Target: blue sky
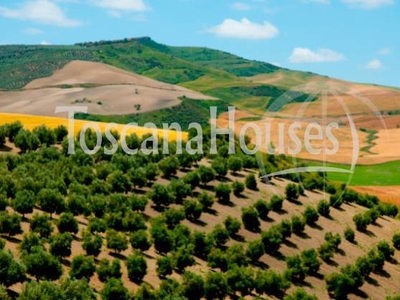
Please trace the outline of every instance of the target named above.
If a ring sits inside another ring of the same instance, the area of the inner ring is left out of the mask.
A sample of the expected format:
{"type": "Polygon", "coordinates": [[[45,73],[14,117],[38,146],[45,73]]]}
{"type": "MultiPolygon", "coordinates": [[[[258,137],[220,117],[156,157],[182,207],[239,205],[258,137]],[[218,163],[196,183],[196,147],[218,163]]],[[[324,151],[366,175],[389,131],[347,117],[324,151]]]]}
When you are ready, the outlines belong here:
{"type": "Polygon", "coordinates": [[[247,58],[270,62],[292,69],[309,71],[329,76],[357,82],[375,83],[400,87],[400,57],[400,9],[397,0],[286,0],[145,0],[0,0],[0,44],[71,44],[77,42],[116,39],[128,37],[149,36],[161,43],[179,46],[203,46],[224,50],[247,58]]]}

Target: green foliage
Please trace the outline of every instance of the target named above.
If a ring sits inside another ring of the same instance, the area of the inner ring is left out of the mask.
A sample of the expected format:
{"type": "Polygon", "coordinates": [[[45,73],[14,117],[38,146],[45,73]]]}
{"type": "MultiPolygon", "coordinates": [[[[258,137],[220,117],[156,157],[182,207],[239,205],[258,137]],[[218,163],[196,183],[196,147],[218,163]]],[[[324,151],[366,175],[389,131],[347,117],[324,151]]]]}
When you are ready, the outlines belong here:
{"type": "Polygon", "coordinates": [[[224,225],[230,237],[235,237],[239,231],[241,227],[241,222],[237,219],[233,217],[229,216],[227,217],[226,217],[224,221],[224,225]]]}
{"type": "Polygon", "coordinates": [[[317,297],[313,295],[308,294],[304,289],[300,288],[297,288],[292,294],[285,296],[284,300],[317,300],[317,297]]]}
{"type": "Polygon", "coordinates": [[[57,226],[60,233],[68,232],[76,234],[78,232],[79,226],[78,228],[78,223],[77,221],[71,213],[64,213],[60,215],[57,226]]]}
{"type": "Polygon", "coordinates": [[[222,273],[216,272],[208,272],[206,275],[204,285],[204,290],[206,299],[223,299],[226,297],[230,290],[226,277],[222,273]]]}
{"type": "Polygon", "coordinates": [[[141,251],[147,251],[151,246],[151,242],[148,237],[146,230],[139,230],[135,232],[133,232],[131,233],[130,238],[130,243],[133,249],[137,249],[141,251]]]}
{"type": "Polygon", "coordinates": [[[99,265],[96,269],[96,271],[101,282],[107,282],[110,278],[114,278],[118,279],[122,277],[121,269],[121,265],[119,260],[118,259],[114,259],[111,263],[108,259],[103,259],[99,261],[99,265]]]}
{"type": "Polygon", "coordinates": [[[165,220],[165,222],[170,229],[176,226],[182,221],[185,219],[185,210],[181,208],[169,208],[169,209],[164,211],[162,214],[165,220]]]}
{"type": "Polygon", "coordinates": [[[237,156],[233,155],[231,157],[230,155],[227,161],[227,166],[230,171],[232,171],[233,174],[235,174],[240,171],[242,170],[243,166],[243,162],[241,158],[237,156]]]}
{"type": "Polygon", "coordinates": [[[227,243],[229,239],[229,232],[223,227],[219,224],[217,224],[213,229],[211,233],[211,235],[215,241],[215,243],[219,246],[221,246],[227,243]]]}
{"type": "Polygon", "coordinates": [[[199,202],[202,206],[204,211],[205,210],[211,209],[211,208],[214,203],[214,198],[211,194],[206,192],[201,192],[203,193],[199,194],[198,199],[199,202]]]}
{"type": "Polygon", "coordinates": [[[198,201],[194,200],[186,200],[184,204],[184,209],[186,217],[189,220],[197,221],[200,218],[203,211],[203,207],[198,201]]]}
{"type": "Polygon", "coordinates": [[[268,253],[272,253],[272,254],[279,250],[280,247],[283,241],[283,236],[281,232],[279,227],[275,226],[274,226],[269,229],[269,230],[262,232],[261,237],[261,239],[264,245],[265,252],[268,253]]]}
{"type": "Polygon", "coordinates": [[[398,250],[400,249],[400,233],[395,233],[392,238],[392,242],[394,247],[398,250]]]}
{"type": "Polygon", "coordinates": [[[174,196],[172,192],[169,187],[161,184],[154,184],[150,192],[149,193],[149,197],[157,207],[161,207],[163,206],[168,207],[174,200],[174,196]]]}
{"type": "Polygon", "coordinates": [[[31,213],[33,212],[33,208],[35,204],[36,200],[36,198],[34,192],[29,190],[20,190],[22,191],[17,191],[16,194],[15,198],[12,202],[12,205],[14,209],[15,210],[23,216],[26,214],[31,213]]]}
{"type": "Polygon", "coordinates": [[[107,230],[106,235],[106,242],[107,248],[114,250],[116,253],[120,253],[128,248],[128,242],[125,234],[121,232],[118,232],[114,230],[107,230]]]}
{"type": "Polygon", "coordinates": [[[292,232],[298,235],[300,235],[304,233],[306,223],[304,219],[297,215],[293,215],[291,219],[292,225],[292,232]]]}
{"type": "Polygon", "coordinates": [[[321,259],[326,262],[329,262],[332,258],[334,254],[334,247],[331,243],[327,242],[323,242],[318,249],[318,253],[321,259]]]}
{"type": "Polygon", "coordinates": [[[160,278],[164,278],[169,275],[172,274],[174,266],[173,264],[173,260],[168,256],[162,256],[157,259],[157,266],[156,270],[157,274],[160,278]]]}
{"type": "Polygon", "coordinates": [[[93,256],[89,256],[80,255],[76,256],[72,259],[70,274],[72,278],[80,279],[84,278],[88,280],[92,277],[96,269],[94,261],[93,256]]]}
{"type": "Polygon", "coordinates": [[[395,249],[391,246],[390,246],[388,242],[384,241],[380,241],[377,246],[378,251],[385,256],[385,260],[391,260],[391,259],[395,252],[395,249]]]}
{"type": "Polygon", "coordinates": [[[180,166],[178,158],[175,156],[168,156],[159,162],[158,166],[162,173],[164,178],[169,178],[174,175],[175,175],[180,166]]]}
{"type": "Polygon", "coordinates": [[[285,291],[289,288],[290,284],[282,275],[272,270],[267,270],[265,271],[257,271],[255,278],[255,289],[258,294],[267,294],[276,296],[281,298],[285,291]]]}
{"type": "Polygon", "coordinates": [[[6,287],[8,287],[16,283],[25,281],[25,275],[26,269],[24,265],[20,262],[14,259],[13,255],[10,251],[0,250],[0,283],[6,287]]]}
{"type": "Polygon", "coordinates": [[[238,181],[234,181],[232,184],[232,189],[235,196],[239,196],[244,192],[245,188],[245,187],[244,183],[238,181]]]}
{"type": "Polygon", "coordinates": [[[269,205],[270,210],[277,212],[278,212],[282,210],[283,202],[284,201],[283,197],[282,197],[278,195],[273,195],[270,200],[269,205]]]}
{"type": "Polygon", "coordinates": [[[101,235],[97,234],[93,234],[89,231],[87,231],[83,233],[83,239],[82,246],[88,256],[89,255],[96,257],[100,254],[103,242],[101,235]]]}
{"type": "Polygon", "coordinates": [[[289,201],[297,201],[299,197],[298,189],[296,185],[297,184],[291,183],[287,185],[286,185],[285,189],[286,199],[289,201]]]}
{"type": "Polygon", "coordinates": [[[72,234],[65,232],[67,233],[63,233],[57,234],[51,237],[50,249],[50,253],[55,256],[60,257],[67,257],[71,255],[71,244],[73,239],[71,235],[72,234]]]}
{"type": "Polygon", "coordinates": [[[247,208],[243,208],[242,211],[242,216],[241,216],[243,224],[245,229],[255,232],[259,232],[260,228],[260,223],[258,214],[257,210],[253,207],[249,207],[247,208]]]}
{"type": "Polygon", "coordinates": [[[246,187],[251,190],[255,190],[254,191],[258,190],[257,185],[257,181],[254,174],[253,173],[249,173],[246,177],[245,182],[246,187]]]}
{"type": "Polygon", "coordinates": [[[31,252],[31,253],[24,257],[24,262],[26,266],[27,272],[29,274],[38,280],[55,280],[59,279],[62,274],[62,267],[60,261],[56,258],[39,247],[35,247],[31,252]]]}
{"type": "Polygon", "coordinates": [[[9,237],[22,233],[21,220],[21,219],[16,213],[10,214],[8,212],[4,211],[5,212],[0,212],[0,233],[7,234],[9,237]]]}
{"type": "Polygon", "coordinates": [[[303,214],[304,219],[307,224],[309,225],[313,225],[318,221],[319,217],[318,211],[313,207],[311,206],[307,206],[304,211],[303,214]]]}
{"type": "Polygon", "coordinates": [[[366,231],[367,227],[371,222],[371,218],[368,215],[360,213],[355,215],[354,214],[353,220],[356,226],[356,229],[359,231],[366,231]]]}
{"type": "Polygon", "coordinates": [[[328,217],[330,216],[330,207],[329,203],[325,200],[324,201],[323,199],[319,201],[318,204],[317,208],[318,212],[321,216],[328,217]]]}
{"type": "Polygon", "coordinates": [[[234,267],[230,268],[226,274],[228,284],[231,290],[234,291],[240,292],[242,296],[244,296],[249,295],[254,288],[255,285],[254,274],[253,270],[251,268],[234,266],[234,267]]]}
{"type": "Polygon", "coordinates": [[[51,219],[52,214],[55,213],[59,214],[63,212],[65,209],[65,201],[63,196],[58,192],[54,190],[50,189],[43,189],[38,193],[37,197],[39,204],[44,211],[49,213],[51,219]]]}
{"type": "Polygon", "coordinates": [[[344,232],[344,236],[346,240],[352,243],[356,242],[355,241],[355,234],[354,230],[349,227],[346,227],[345,231],[344,232]]]}
{"type": "Polygon", "coordinates": [[[204,295],[204,281],[202,277],[192,272],[186,271],[182,276],[182,281],[183,297],[184,295],[187,299],[200,300],[204,295]]]}
{"type": "Polygon", "coordinates": [[[302,261],[299,255],[296,255],[292,256],[286,257],[286,262],[287,266],[285,272],[285,276],[289,281],[294,282],[300,282],[304,281],[306,274],[306,270],[303,266],[302,261]]]}
{"type": "Polygon", "coordinates": [[[258,262],[262,255],[264,255],[265,251],[263,242],[260,240],[249,241],[248,246],[246,252],[246,256],[253,262],[258,262]]]}
{"type": "Polygon", "coordinates": [[[215,173],[213,169],[212,168],[201,165],[198,169],[198,172],[200,176],[201,183],[203,183],[204,185],[208,185],[207,184],[215,179],[215,173]]]}
{"type": "Polygon", "coordinates": [[[334,250],[337,251],[341,242],[341,238],[339,234],[335,234],[335,235],[330,232],[326,232],[324,236],[325,241],[333,246],[334,250]]]}
{"type": "Polygon", "coordinates": [[[259,199],[254,204],[255,209],[256,209],[259,216],[261,220],[266,220],[268,219],[268,215],[270,210],[270,208],[268,204],[265,200],[259,199]]]}
{"type": "Polygon", "coordinates": [[[188,267],[194,265],[195,261],[193,257],[192,257],[194,250],[194,246],[192,245],[188,245],[190,246],[183,246],[179,248],[174,252],[172,256],[173,264],[177,271],[181,273],[188,267]]]}
{"type": "Polygon", "coordinates": [[[219,156],[214,159],[213,160],[211,164],[212,167],[218,176],[223,177],[225,177],[227,174],[228,169],[227,164],[226,158],[220,157],[219,156]]]}
{"type": "Polygon", "coordinates": [[[147,273],[147,264],[145,259],[141,253],[136,251],[128,257],[126,263],[128,272],[128,276],[131,281],[136,282],[141,282],[143,278],[147,273]]]}
{"type": "Polygon", "coordinates": [[[218,201],[223,204],[226,204],[230,202],[230,199],[231,189],[229,185],[222,183],[221,183],[215,187],[215,195],[218,201]]]}
{"type": "Polygon", "coordinates": [[[318,258],[318,254],[316,250],[312,249],[308,249],[310,250],[305,250],[301,252],[300,256],[301,258],[301,263],[304,270],[308,275],[314,275],[318,273],[321,263],[321,262],[318,258]]]}
{"type": "Polygon", "coordinates": [[[110,278],[106,283],[100,293],[101,297],[102,300],[129,300],[129,295],[128,291],[124,286],[121,280],[119,279],[114,278],[110,278]]]}

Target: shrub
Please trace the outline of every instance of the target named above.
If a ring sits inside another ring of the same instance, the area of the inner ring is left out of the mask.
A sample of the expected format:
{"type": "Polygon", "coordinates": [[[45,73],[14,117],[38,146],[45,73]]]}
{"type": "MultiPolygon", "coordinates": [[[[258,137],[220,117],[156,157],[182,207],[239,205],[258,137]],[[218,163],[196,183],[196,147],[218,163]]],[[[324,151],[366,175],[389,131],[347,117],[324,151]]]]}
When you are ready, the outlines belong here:
{"type": "Polygon", "coordinates": [[[380,241],[377,246],[378,251],[384,255],[385,259],[386,260],[390,260],[394,254],[395,250],[394,248],[390,246],[388,242],[384,241],[380,241]]]}
{"type": "Polygon", "coordinates": [[[298,288],[293,293],[288,295],[284,297],[284,300],[317,300],[317,297],[313,295],[308,294],[304,289],[300,288],[298,288]]]}
{"type": "Polygon", "coordinates": [[[332,244],[327,242],[324,243],[319,246],[318,251],[318,253],[320,257],[323,261],[328,262],[330,261],[334,254],[334,248],[332,244]]]}
{"type": "Polygon", "coordinates": [[[393,244],[394,247],[398,250],[400,250],[400,233],[395,233],[393,236],[392,240],[393,244]]]}
{"type": "Polygon", "coordinates": [[[278,297],[282,297],[282,294],[289,288],[290,284],[282,275],[272,270],[268,270],[264,271],[257,271],[255,278],[255,289],[258,294],[264,294],[274,295],[278,297]]]}
{"type": "Polygon", "coordinates": [[[304,211],[303,216],[305,221],[308,225],[312,225],[316,223],[318,221],[319,217],[319,215],[316,209],[311,206],[307,206],[304,211]]]}
{"type": "Polygon", "coordinates": [[[173,270],[173,263],[172,259],[168,256],[162,256],[157,259],[157,266],[156,270],[157,274],[160,278],[164,278],[169,275],[172,274],[173,270]]]}
{"type": "Polygon", "coordinates": [[[239,196],[244,192],[245,186],[242,182],[236,181],[235,180],[232,184],[232,188],[234,195],[238,197],[239,196]]]}
{"type": "Polygon", "coordinates": [[[321,263],[322,262],[318,259],[318,255],[316,250],[314,249],[308,249],[310,250],[305,250],[301,253],[301,257],[302,265],[306,273],[310,275],[314,275],[314,274],[318,273],[321,263]]]}
{"type": "Polygon", "coordinates": [[[249,241],[248,246],[246,252],[246,256],[253,262],[258,262],[258,261],[265,252],[264,245],[261,240],[259,240],[249,241]]]}
{"type": "Polygon", "coordinates": [[[335,251],[338,250],[339,246],[341,243],[341,238],[339,234],[337,234],[333,235],[331,232],[327,232],[326,234],[325,232],[324,238],[326,242],[330,243],[333,247],[335,251]]]}
{"type": "Polygon", "coordinates": [[[115,278],[111,278],[111,279],[107,281],[100,293],[101,295],[102,300],[117,300],[115,299],[122,300],[126,300],[130,299],[128,291],[124,286],[121,280],[115,278]]]}
{"type": "Polygon", "coordinates": [[[60,233],[68,232],[76,234],[78,231],[78,223],[77,221],[71,213],[62,213],[59,219],[57,226],[60,233]]]}
{"type": "Polygon", "coordinates": [[[184,209],[170,208],[167,210],[165,210],[162,214],[165,219],[165,222],[170,229],[176,226],[182,221],[185,219],[185,213],[184,209]]]}
{"type": "Polygon", "coordinates": [[[136,251],[131,255],[128,257],[126,263],[128,272],[128,276],[131,281],[136,282],[141,282],[143,278],[147,273],[147,264],[145,259],[141,253],[136,251]]]}
{"type": "Polygon", "coordinates": [[[329,203],[330,201],[330,206],[338,209],[342,206],[343,202],[343,197],[342,199],[341,195],[335,194],[334,195],[330,195],[330,198],[329,203]]]}
{"type": "Polygon", "coordinates": [[[214,203],[214,197],[210,194],[206,192],[202,192],[198,197],[198,200],[201,205],[202,205],[204,211],[205,210],[211,209],[211,208],[214,203]]]}
{"type": "Polygon", "coordinates": [[[71,255],[71,244],[73,239],[70,233],[63,233],[61,234],[57,234],[51,237],[50,249],[50,253],[55,256],[60,257],[67,257],[71,255]]]}
{"type": "Polygon", "coordinates": [[[247,175],[245,180],[245,184],[248,189],[256,191],[257,189],[258,191],[257,185],[257,181],[254,174],[252,173],[251,173],[247,175]]]}
{"type": "Polygon", "coordinates": [[[98,234],[93,234],[89,232],[84,232],[83,237],[83,241],[82,246],[84,250],[85,250],[87,255],[91,255],[95,257],[96,257],[100,254],[102,246],[103,241],[101,236],[98,234]]]}
{"type": "Polygon", "coordinates": [[[354,229],[353,231],[350,227],[346,227],[345,231],[344,232],[344,236],[346,240],[352,243],[356,242],[355,241],[355,234],[354,229]]]}
{"type": "Polygon", "coordinates": [[[232,171],[233,174],[235,174],[240,171],[241,171],[243,167],[243,163],[241,158],[237,156],[232,155],[230,156],[229,157],[227,162],[228,168],[228,169],[232,171]]]}
{"type": "Polygon", "coordinates": [[[299,255],[293,255],[295,256],[290,256],[286,258],[286,262],[287,266],[285,272],[285,276],[288,281],[295,282],[300,282],[304,281],[306,275],[306,271],[302,264],[302,263],[301,259],[299,255]]]}
{"type": "Polygon", "coordinates": [[[94,261],[93,256],[89,256],[79,255],[73,258],[71,266],[70,275],[73,278],[80,279],[84,278],[88,280],[92,277],[95,271],[95,265],[94,261]]]}
{"type": "Polygon", "coordinates": [[[320,200],[317,207],[318,212],[321,216],[328,217],[330,216],[330,206],[328,202],[324,200],[320,200]]]}
{"type": "Polygon", "coordinates": [[[235,237],[240,229],[241,227],[241,222],[237,219],[233,217],[229,216],[224,220],[224,224],[227,231],[231,237],[235,237]]]}
{"type": "Polygon", "coordinates": [[[203,207],[198,201],[194,200],[186,200],[184,203],[184,209],[185,215],[188,220],[192,220],[195,221],[199,219],[200,218],[203,211],[203,207]]]}
{"type": "Polygon", "coordinates": [[[356,226],[356,229],[359,231],[366,231],[367,227],[371,222],[371,219],[367,216],[364,214],[359,213],[359,214],[354,215],[353,220],[356,226]]]}
{"type": "Polygon", "coordinates": [[[271,198],[269,205],[270,210],[277,212],[281,211],[282,209],[284,199],[281,196],[277,195],[273,195],[271,198]]]}
{"type": "Polygon", "coordinates": [[[221,246],[228,242],[229,238],[229,232],[224,228],[220,225],[219,224],[215,226],[211,233],[211,235],[215,241],[218,246],[221,246]]]}
{"type": "Polygon", "coordinates": [[[216,197],[220,203],[226,204],[230,202],[230,197],[231,189],[229,185],[222,183],[215,187],[215,193],[216,197]]]}
{"type": "Polygon", "coordinates": [[[262,232],[261,237],[261,239],[264,245],[265,252],[269,253],[273,253],[279,250],[280,246],[281,245],[283,241],[283,237],[279,228],[275,226],[276,227],[272,227],[267,231],[262,232]]]}
{"type": "Polygon", "coordinates": [[[266,220],[268,218],[268,214],[270,210],[268,204],[265,200],[260,199],[255,202],[254,206],[257,211],[259,216],[262,220],[266,220]]]}
{"type": "Polygon", "coordinates": [[[107,248],[114,250],[117,253],[119,253],[127,249],[128,249],[128,242],[125,233],[119,232],[114,231],[116,230],[108,230],[106,233],[106,240],[107,248]]]}
{"type": "Polygon", "coordinates": [[[96,270],[97,273],[99,278],[101,282],[106,282],[111,278],[121,278],[122,275],[120,262],[118,259],[114,259],[110,265],[110,260],[106,259],[102,259],[101,261],[100,259],[99,265],[96,270]]]}
{"type": "Polygon", "coordinates": [[[217,272],[208,272],[205,279],[204,290],[206,299],[225,299],[228,294],[230,290],[228,283],[224,274],[217,272]]]}
{"type": "Polygon", "coordinates": [[[281,233],[284,239],[289,238],[291,237],[292,231],[292,223],[288,220],[282,220],[280,224],[278,226],[281,233]]]}
{"type": "Polygon", "coordinates": [[[295,215],[291,217],[292,227],[292,232],[298,235],[302,234],[304,231],[306,223],[304,219],[299,216],[295,215]]]}
{"type": "Polygon", "coordinates": [[[151,248],[151,243],[148,237],[146,230],[138,230],[140,231],[133,232],[131,233],[130,238],[130,243],[133,249],[138,249],[141,251],[146,251],[151,248]]]}
{"type": "Polygon", "coordinates": [[[250,231],[257,232],[260,230],[260,223],[256,209],[253,207],[249,207],[247,208],[243,208],[242,211],[242,221],[245,228],[246,229],[250,231]]]}
{"type": "Polygon", "coordinates": [[[201,182],[205,185],[207,185],[207,184],[215,179],[215,173],[213,169],[212,168],[201,165],[198,170],[200,177],[201,182]]]}
{"type": "Polygon", "coordinates": [[[297,201],[299,197],[298,189],[297,188],[296,184],[292,183],[291,183],[287,185],[286,185],[285,189],[286,199],[289,201],[297,201]]]}

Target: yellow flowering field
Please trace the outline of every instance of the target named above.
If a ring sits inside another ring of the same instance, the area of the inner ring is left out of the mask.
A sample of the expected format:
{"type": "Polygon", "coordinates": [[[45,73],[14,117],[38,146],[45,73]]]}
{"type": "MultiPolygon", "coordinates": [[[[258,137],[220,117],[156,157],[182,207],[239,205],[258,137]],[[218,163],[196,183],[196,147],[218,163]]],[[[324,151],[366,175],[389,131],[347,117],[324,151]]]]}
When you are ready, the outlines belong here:
{"type": "MultiPolygon", "coordinates": [[[[63,125],[69,128],[69,120],[64,118],[38,116],[19,114],[4,113],[0,113],[0,125],[11,123],[16,121],[20,121],[26,129],[31,130],[39,126],[44,125],[52,129],[53,129],[60,125],[63,125]]],[[[109,123],[96,122],[79,120],[74,120],[74,133],[76,136],[79,132],[85,125],[90,124],[98,127],[103,133],[109,123]]],[[[126,131],[127,135],[128,134],[136,133],[140,137],[146,134],[152,133],[152,129],[141,127],[129,127],[126,131]]],[[[169,140],[176,140],[179,134],[175,131],[169,131],[165,134],[163,130],[157,130],[159,137],[163,137],[168,135],[169,140]]],[[[110,128],[113,130],[117,130],[121,133],[123,130],[125,125],[119,123],[117,126],[110,128]]],[[[182,139],[185,140],[187,139],[187,133],[182,131],[182,139]]]]}

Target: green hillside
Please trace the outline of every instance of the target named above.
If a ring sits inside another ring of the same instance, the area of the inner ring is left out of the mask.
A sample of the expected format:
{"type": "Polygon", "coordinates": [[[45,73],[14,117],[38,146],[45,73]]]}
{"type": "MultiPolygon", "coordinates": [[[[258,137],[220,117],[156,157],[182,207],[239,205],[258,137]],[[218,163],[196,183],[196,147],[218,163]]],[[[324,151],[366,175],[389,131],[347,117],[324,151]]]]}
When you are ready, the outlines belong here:
{"type": "MultiPolygon", "coordinates": [[[[232,104],[257,114],[263,114],[273,100],[278,96],[286,92],[286,88],[252,82],[245,78],[258,74],[272,74],[282,69],[267,63],[249,60],[218,50],[194,47],[172,47],[160,44],[147,37],[143,38],[81,43],[71,46],[0,46],[0,89],[7,90],[15,90],[22,89],[26,84],[35,79],[49,76],[72,60],[81,60],[101,62],[164,82],[180,85],[219,98],[223,103],[232,104]]],[[[305,101],[310,96],[305,94],[299,94],[299,101],[305,101]]],[[[195,116],[195,109],[187,114],[195,116]]],[[[193,105],[188,105],[193,109],[193,105]]]]}

